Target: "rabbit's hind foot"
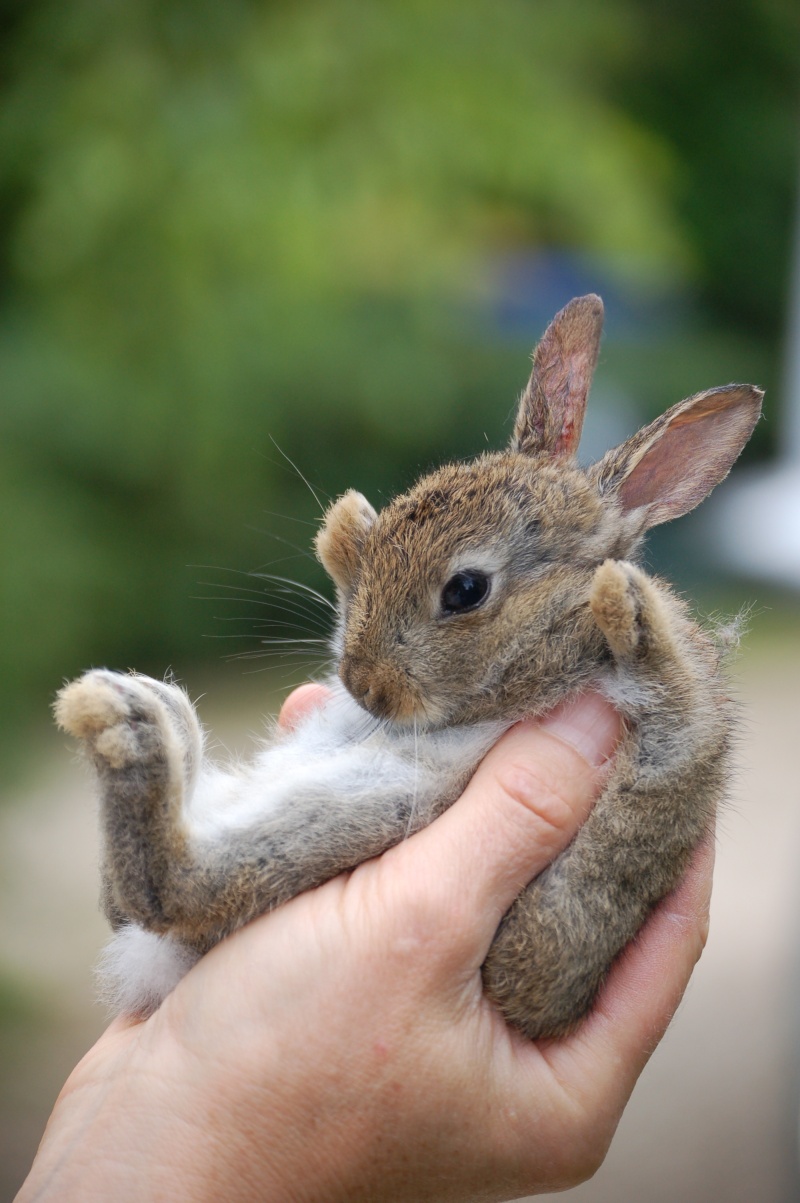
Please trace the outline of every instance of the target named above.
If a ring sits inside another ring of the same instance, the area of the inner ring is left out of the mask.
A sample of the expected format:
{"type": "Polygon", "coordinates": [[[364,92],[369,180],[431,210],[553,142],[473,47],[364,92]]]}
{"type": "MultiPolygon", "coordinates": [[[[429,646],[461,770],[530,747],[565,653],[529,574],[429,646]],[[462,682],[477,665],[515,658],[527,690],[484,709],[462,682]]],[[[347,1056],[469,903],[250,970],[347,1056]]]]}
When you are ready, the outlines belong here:
{"type": "Polygon", "coordinates": [[[165,743],[177,743],[187,775],[191,776],[199,763],[202,750],[202,732],[194,710],[186,694],[177,686],[156,681],[143,675],[126,675],[103,669],[88,672],[59,691],[54,708],[57,725],[83,742],[95,762],[118,772],[150,761],[156,748],[165,743]]]}

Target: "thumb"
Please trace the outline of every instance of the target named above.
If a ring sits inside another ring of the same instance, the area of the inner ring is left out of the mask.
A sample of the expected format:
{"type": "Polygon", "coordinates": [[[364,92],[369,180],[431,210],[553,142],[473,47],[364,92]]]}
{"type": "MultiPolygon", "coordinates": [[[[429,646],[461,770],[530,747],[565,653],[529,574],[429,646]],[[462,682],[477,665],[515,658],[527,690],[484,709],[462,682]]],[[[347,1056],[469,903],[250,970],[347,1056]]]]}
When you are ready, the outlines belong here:
{"type": "Polygon", "coordinates": [[[570,843],[602,789],[608,766],[621,732],[621,717],[601,695],[588,693],[569,700],[543,719],[522,721],[505,734],[480,765],[461,798],[445,814],[413,838],[417,871],[423,880],[438,883],[438,889],[458,894],[465,929],[488,947],[500,919],[520,892],[570,843]]]}

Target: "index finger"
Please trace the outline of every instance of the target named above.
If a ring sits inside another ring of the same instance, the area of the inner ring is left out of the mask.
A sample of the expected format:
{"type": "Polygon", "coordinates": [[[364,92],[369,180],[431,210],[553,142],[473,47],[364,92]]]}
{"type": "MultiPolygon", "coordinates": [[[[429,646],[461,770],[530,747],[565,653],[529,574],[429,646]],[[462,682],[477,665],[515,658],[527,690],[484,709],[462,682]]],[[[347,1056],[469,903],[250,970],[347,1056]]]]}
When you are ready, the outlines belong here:
{"type": "Polygon", "coordinates": [[[281,707],[278,719],[279,726],[288,731],[293,730],[304,717],[314,709],[322,705],[331,694],[331,690],[326,686],[313,682],[308,682],[293,690],[284,701],[281,707]]]}
{"type": "Polygon", "coordinates": [[[714,836],[711,832],[696,850],[686,874],[675,890],[658,904],[643,927],[615,961],[587,1019],[572,1036],[552,1046],[547,1057],[551,1064],[558,1064],[563,1077],[592,1081],[594,1089],[605,1090],[605,1097],[616,1091],[624,1103],[675,1013],[707,939],[715,849],[714,836]],[[587,1061],[593,1063],[592,1073],[587,1074],[587,1061]]]}

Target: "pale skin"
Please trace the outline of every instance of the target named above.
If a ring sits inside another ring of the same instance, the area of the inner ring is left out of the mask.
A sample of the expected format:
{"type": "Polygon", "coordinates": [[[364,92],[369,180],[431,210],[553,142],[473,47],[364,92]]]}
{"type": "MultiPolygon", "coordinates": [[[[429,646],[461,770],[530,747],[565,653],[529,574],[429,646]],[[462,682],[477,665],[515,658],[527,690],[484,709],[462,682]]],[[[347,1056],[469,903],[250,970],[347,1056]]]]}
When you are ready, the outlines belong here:
{"type": "MultiPolygon", "coordinates": [[[[713,856],[711,840],[699,850],[681,886],[657,907],[641,933],[616,961],[589,1017],[567,1039],[530,1043],[510,1028],[482,993],[480,967],[499,921],[519,891],[567,845],[598,793],[619,732],[619,718],[601,698],[588,694],[541,723],[519,723],[489,753],[460,800],[435,823],[396,848],[248,925],[205,956],[149,1020],[117,1019],[79,1064],[62,1090],[18,1203],[56,1200],[60,1203],[212,1203],[336,1203],[506,1200],[578,1184],[599,1167],[637,1079],[675,1010],[706,940],[713,856]]],[[[325,696],[321,686],[308,685],[293,693],[280,719],[287,728],[325,696]]]]}

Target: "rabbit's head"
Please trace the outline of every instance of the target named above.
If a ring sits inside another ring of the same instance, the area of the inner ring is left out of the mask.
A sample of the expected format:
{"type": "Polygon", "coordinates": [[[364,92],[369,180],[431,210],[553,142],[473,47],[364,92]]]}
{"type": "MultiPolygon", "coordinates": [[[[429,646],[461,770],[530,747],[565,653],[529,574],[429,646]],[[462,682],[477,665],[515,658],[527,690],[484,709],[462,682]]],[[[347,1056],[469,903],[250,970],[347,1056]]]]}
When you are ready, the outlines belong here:
{"type": "Polygon", "coordinates": [[[702,393],[677,405],[587,470],[574,462],[591,378],[598,354],[603,314],[601,299],[592,295],[571,301],[552,321],[534,354],[533,371],[520,403],[510,447],[465,464],[449,464],[431,473],[377,514],[360,494],[348,492],[330,507],[317,538],[318,555],[337,586],[342,614],[340,676],[355,699],[374,715],[405,725],[435,726],[495,717],[515,718],[553,703],[559,695],[589,679],[606,650],[586,604],[593,571],[605,558],[630,558],[648,527],[692,510],[727,473],[751,433],[760,411],[761,391],[749,385],[732,385],[702,393]]]}

